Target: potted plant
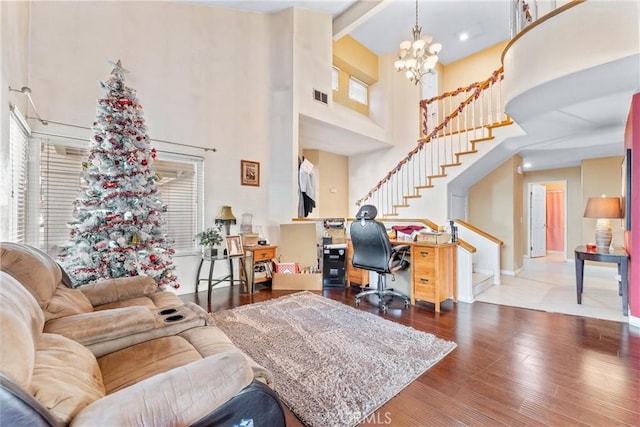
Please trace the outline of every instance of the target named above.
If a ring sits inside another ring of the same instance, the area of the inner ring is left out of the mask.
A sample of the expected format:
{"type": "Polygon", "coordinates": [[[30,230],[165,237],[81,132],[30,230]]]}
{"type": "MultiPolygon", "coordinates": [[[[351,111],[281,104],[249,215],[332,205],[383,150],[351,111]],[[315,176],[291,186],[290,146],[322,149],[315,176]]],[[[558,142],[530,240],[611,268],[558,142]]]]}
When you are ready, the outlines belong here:
{"type": "Polygon", "coordinates": [[[196,234],[195,239],[198,239],[198,243],[202,246],[203,250],[203,255],[208,256],[217,256],[217,248],[215,247],[221,244],[223,240],[223,234],[220,225],[215,225],[204,230],[196,234]]]}

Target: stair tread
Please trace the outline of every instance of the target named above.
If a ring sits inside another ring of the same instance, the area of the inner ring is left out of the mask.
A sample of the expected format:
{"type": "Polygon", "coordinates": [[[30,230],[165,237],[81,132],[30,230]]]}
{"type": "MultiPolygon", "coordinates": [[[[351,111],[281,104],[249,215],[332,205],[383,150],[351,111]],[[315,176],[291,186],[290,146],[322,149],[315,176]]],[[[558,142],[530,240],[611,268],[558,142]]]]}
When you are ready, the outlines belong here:
{"type": "Polygon", "coordinates": [[[407,204],[397,204],[392,206],[395,208],[402,207],[409,207],[409,205],[407,204]]]}
{"type": "Polygon", "coordinates": [[[453,163],[441,165],[441,167],[445,168],[448,167],[459,166],[463,164],[460,162],[455,162],[457,163],[453,163]]]}
{"type": "Polygon", "coordinates": [[[464,151],[455,153],[456,156],[466,155],[469,154],[473,154],[478,152],[478,150],[472,150],[470,151],[464,151]]]}
{"type": "Polygon", "coordinates": [[[417,186],[414,188],[419,189],[423,189],[432,188],[435,186],[431,185],[424,185],[420,186],[417,186]]]}
{"type": "Polygon", "coordinates": [[[471,140],[470,139],[471,143],[482,142],[490,140],[492,140],[496,137],[490,136],[489,137],[485,137],[472,139],[471,140]]]}
{"type": "Polygon", "coordinates": [[[439,174],[437,175],[429,175],[428,178],[432,178],[445,177],[448,175],[444,174],[439,174]]]}
{"type": "MultiPolygon", "coordinates": [[[[420,195],[409,195],[407,196],[402,196],[406,199],[410,199],[423,197],[420,195]]],[[[416,188],[418,188],[417,186],[416,188]]]]}

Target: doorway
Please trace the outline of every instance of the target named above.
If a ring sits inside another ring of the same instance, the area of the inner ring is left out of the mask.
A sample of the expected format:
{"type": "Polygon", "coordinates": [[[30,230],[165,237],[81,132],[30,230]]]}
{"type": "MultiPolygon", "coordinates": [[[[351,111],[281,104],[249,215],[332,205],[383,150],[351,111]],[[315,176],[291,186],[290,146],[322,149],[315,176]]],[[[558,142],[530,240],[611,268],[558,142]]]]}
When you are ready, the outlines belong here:
{"type": "Polygon", "coordinates": [[[528,194],[529,208],[529,222],[528,226],[529,236],[529,258],[543,257],[550,253],[557,254],[562,254],[563,259],[566,259],[567,234],[567,223],[566,214],[567,208],[566,181],[550,181],[545,182],[534,182],[529,184],[528,194]]]}

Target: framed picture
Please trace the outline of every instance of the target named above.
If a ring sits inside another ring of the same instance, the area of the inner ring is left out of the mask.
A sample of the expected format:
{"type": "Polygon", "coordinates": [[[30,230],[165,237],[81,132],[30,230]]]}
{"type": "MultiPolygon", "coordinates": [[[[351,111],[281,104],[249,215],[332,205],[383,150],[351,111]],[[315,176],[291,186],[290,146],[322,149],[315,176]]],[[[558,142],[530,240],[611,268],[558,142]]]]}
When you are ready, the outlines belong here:
{"type": "Polygon", "coordinates": [[[248,186],[260,186],[260,166],[259,162],[248,161],[246,160],[241,160],[241,184],[248,186]]]}
{"type": "Polygon", "coordinates": [[[226,237],[226,245],[227,253],[229,257],[240,256],[244,255],[244,250],[242,244],[240,235],[231,235],[226,237]]]}

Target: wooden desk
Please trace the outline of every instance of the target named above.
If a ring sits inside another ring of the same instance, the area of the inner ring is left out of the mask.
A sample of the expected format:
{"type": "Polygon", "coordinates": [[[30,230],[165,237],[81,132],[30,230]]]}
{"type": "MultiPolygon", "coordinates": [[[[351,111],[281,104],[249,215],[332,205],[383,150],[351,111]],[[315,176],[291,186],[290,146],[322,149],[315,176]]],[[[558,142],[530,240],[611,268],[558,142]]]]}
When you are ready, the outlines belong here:
{"type": "Polygon", "coordinates": [[[457,291],[456,287],[457,269],[456,261],[457,249],[457,243],[431,244],[416,242],[408,242],[411,246],[411,305],[415,304],[415,300],[421,300],[435,304],[435,311],[440,313],[440,303],[450,298],[457,302],[457,291]]]}
{"type": "Polygon", "coordinates": [[[622,301],[623,315],[628,316],[628,255],[625,249],[621,248],[615,248],[613,252],[602,252],[587,250],[586,246],[578,246],[575,250],[575,257],[577,296],[577,303],[581,305],[581,300],[583,289],[584,260],[590,261],[614,263],[618,264],[618,273],[620,277],[619,286],[619,293],[622,297],[622,301]]]}
{"type": "MultiPolygon", "coordinates": [[[[417,242],[391,240],[392,245],[400,245],[405,244],[410,246],[410,299],[413,306],[416,300],[434,303],[436,313],[440,311],[440,303],[450,298],[457,302],[457,243],[432,244],[417,242]]],[[[351,265],[351,261],[353,249],[349,239],[347,243],[347,265],[348,283],[352,282],[368,285],[369,271],[355,268],[351,265]]]]}

